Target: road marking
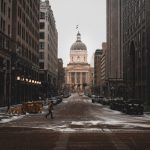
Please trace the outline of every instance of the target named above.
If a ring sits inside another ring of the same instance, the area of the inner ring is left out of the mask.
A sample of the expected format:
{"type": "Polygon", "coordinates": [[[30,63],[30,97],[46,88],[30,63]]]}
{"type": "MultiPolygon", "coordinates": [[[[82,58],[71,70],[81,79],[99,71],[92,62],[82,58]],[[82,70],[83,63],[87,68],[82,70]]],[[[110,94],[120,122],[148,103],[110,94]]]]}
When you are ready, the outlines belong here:
{"type": "MultiPolygon", "coordinates": [[[[111,129],[103,129],[103,131],[107,133],[108,131],[111,135],[111,139],[109,139],[113,142],[112,143],[116,149],[117,150],[130,150],[130,148],[123,142],[118,138],[117,137],[114,132],[113,133],[111,129]]],[[[108,133],[108,138],[110,138],[109,135],[108,133]]]]}
{"type": "Polygon", "coordinates": [[[59,149],[63,150],[66,150],[67,148],[68,141],[69,137],[69,134],[65,134],[64,136],[64,134],[60,134],[59,137],[59,138],[55,144],[56,144],[55,148],[52,150],[61,150],[59,149]]]}

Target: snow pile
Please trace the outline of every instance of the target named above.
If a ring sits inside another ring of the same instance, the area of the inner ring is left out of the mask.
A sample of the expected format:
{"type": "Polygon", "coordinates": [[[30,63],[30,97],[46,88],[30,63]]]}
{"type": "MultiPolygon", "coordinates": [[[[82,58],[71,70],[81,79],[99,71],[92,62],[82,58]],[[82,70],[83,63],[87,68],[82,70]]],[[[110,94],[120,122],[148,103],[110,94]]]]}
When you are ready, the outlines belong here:
{"type": "Polygon", "coordinates": [[[21,119],[25,116],[23,115],[19,116],[13,116],[8,118],[2,119],[1,118],[0,123],[8,123],[8,122],[16,120],[21,119]]]}

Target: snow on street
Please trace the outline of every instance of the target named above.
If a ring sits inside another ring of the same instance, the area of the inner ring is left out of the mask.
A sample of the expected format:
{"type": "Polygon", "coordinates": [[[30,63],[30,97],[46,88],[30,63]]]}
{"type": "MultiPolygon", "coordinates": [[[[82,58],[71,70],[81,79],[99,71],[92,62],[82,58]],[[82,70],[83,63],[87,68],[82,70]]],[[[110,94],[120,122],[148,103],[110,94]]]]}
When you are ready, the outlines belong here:
{"type": "Polygon", "coordinates": [[[43,107],[43,111],[41,114],[37,114],[19,115],[21,116],[13,115],[9,115],[9,116],[4,113],[0,112],[0,126],[13,127],[22,127],[39,128],[56,131],[65,132],[100,132],[114,130],[122,130],[120,131],[128,130],[137,131],[137,129],[141,131],[144,130],[150,131],[150,116],[148,115],[144,115],[140,116],[132,115],[132,116],[124,114],[118,111],[111,110],[108,106],[103,106],[100,104],[95,103],[93,104],[90,99],[84,96],[79,96],[76,94],[71,94],[73,95],[69,98],[65,98],[62,103],[55,106],[54,109],[54,118],[52,121],[50,118],[46,119],[45,116],[46,111],[47,113],[47,107],[43,107]]]}

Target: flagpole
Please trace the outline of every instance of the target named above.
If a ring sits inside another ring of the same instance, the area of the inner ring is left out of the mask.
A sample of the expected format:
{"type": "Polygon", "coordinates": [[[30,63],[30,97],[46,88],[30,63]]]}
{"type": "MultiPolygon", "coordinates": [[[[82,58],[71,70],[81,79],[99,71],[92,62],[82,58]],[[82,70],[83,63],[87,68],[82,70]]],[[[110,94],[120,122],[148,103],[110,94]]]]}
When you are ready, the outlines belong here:
{"type": "Polygon", "coordinates": [[[79,26],[80,25],[76,25],[76,31],[77,29],[79,33],[79,28],[78,30],[79,26]]]}

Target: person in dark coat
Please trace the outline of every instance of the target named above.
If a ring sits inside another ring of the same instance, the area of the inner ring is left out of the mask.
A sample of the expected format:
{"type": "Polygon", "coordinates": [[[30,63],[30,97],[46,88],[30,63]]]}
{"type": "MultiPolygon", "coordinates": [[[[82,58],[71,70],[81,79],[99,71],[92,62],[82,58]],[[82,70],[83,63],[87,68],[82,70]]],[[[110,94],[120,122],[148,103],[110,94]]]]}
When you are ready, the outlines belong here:
{"type": "Polygon", "coordinates": [[[53,116],[53,111],[52,113],[53,107],[53,101],[51,101],[48,106],[48,112],[45,117],[47,118],[50,114],[51,115],[51,119],[55,118],[53,116]]]}

